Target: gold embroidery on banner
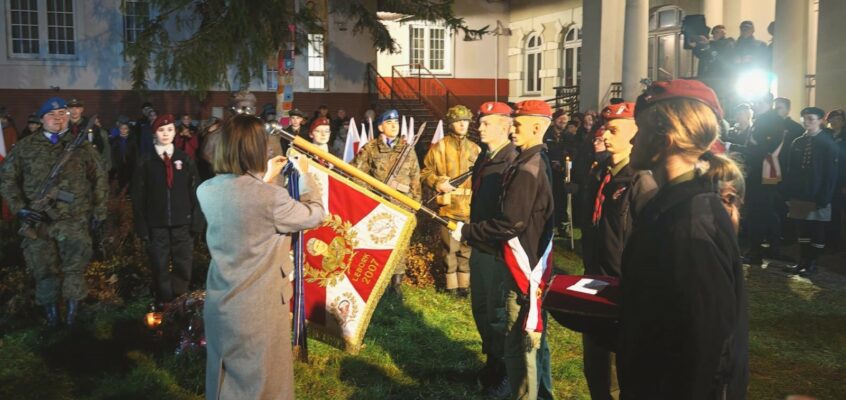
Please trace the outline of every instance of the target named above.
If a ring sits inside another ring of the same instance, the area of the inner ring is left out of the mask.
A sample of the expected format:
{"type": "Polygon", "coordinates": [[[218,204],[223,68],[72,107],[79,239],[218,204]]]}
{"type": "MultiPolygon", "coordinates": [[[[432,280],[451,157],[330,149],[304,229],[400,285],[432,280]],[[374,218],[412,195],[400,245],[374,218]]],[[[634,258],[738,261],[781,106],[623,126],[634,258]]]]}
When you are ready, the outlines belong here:
{"type": "Polygon", "coordinates": [[[341,329],[345,328],[347,324],[351,322],[357,318],[359,310],[358,303],[351,292],[345,292],[340,296],[336,296],[333,300],[329,307],[331,314],[335,319],[341,329]]]}
{"type": "Polygon", "coordinates": [[[350,268],[355,253],[354,249],[357,244],[357,232],[352,229],[352,225],[347,221],[343,221],[339,215],[330,214],[321,225],[329,227],[338,234],[329,244],[317,238],[309,239],[306,244],[306,248],[309,254],[315,257],[322,257],[321,264],[313,267],[307,260],[304,264],[305,280],[310,283],[316,283],[322,287],[335,286],[350,268]]]}
{"type": "Polygon", "coordinates": [[[382,212],[375,215],[368,223],[368,231],[373,242],[380,245],[385,244],[390,240],[395,237],[398,228],[396,224],[393,220],[394,216],[386,212],[382,212]]]}

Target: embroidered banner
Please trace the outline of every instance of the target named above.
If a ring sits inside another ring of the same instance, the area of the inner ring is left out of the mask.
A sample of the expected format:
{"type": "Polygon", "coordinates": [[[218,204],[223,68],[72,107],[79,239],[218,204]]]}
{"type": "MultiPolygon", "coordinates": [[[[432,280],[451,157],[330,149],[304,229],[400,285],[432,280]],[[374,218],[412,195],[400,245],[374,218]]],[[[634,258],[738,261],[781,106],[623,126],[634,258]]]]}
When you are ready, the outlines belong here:
{"type": "Polygon", "coordinates": [[[402,261],[417,221],[413,213],[374,194],[357,184],[313,161],[308,169],[321,191],[327,216],[321,226],[304,233],[304,282],[306,315],[310,335],[354,354],[359,351],[373,312],[387,286],[398,263],[402,261]]]}

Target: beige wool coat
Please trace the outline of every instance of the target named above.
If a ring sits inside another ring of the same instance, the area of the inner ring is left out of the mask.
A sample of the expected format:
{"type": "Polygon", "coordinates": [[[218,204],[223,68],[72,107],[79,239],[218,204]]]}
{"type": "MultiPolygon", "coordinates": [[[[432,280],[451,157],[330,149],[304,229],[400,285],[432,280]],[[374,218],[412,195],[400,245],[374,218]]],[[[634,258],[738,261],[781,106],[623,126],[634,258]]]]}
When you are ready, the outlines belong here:
{"type": "MultiPolygon", "coordinates": [[[[241,175],[223,174],[206,181],[198,188],[197,197],[208,223],[207,242],[212,259],[208,273],[204,317],[207,346],[206,399],[294,399],[294,393],[289,304],[292,294],[291,233],[319,226],[325,216],[320,195],[315,189],[303,195],[300,202],[293,200],[282,187],[265,183],[251,174],[241,175]]],[[[318,188],[309,176],[309,188],[318,188]]]]}

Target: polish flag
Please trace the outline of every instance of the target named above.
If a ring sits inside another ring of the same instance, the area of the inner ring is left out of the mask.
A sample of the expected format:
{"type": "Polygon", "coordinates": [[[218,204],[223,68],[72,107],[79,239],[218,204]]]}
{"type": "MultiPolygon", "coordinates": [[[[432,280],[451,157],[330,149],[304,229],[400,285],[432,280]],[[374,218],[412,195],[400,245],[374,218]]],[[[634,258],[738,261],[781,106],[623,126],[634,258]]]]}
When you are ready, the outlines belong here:
{"type": "Polygon", "coordinates": [[[430,148],[433,147],[442,140],[444,139],[443,121],[441,120],[440,120],[436,128],[435,132],[433,136],[430,144],[430,148]]]}
{"type": "Polygon", "coordinates": [[[7,151],[5,143],[5,138],[3,132],[2,124],[0,124],[0,163],[4,160],[7,155],[7,151]]]}
{"type": "Polygon", "coordinates": [[[359,146],[359,150],[363,148],[371,139],[365,127],[365,123],[361,123],[361,134],[359,146]]]}
{"type": "Polygon", "coordinates": [[[406,138],[406,141],[408,136],[408,131],[407,120],[405,116],[402,117],[400,132],[399,136],[402,138],[406,138]]]}
{"type": "Polygon", "coordinates": [[[409,126],[407,131],[407,135],[405,138],[407,143],[412,143],[414,139],[415,134],[414,125],[414,118],[410,116],[409,126]]]}
{"type": "Polygon", "coordinates": [[[343,160],[348,163],[351,163],[359,149],[360,143],[361,140],[355,123],[354,118],[351,118],[346,139],[344,151],[343,156],[343,160]]]}

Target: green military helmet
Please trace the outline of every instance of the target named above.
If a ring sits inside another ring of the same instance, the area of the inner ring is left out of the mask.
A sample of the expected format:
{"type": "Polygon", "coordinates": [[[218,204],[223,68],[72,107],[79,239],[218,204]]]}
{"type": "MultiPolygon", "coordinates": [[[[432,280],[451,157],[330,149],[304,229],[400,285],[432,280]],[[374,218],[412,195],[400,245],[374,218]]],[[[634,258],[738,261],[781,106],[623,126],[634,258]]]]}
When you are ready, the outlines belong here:
{"type": "Polygon", "coordinates": [[[452,107],[447,111],[446,116],[447,123],[450,124],[459,121],[465,120],[470,121],[473,117],[472,111],[464,105],[457,105],[452,107]]]}

